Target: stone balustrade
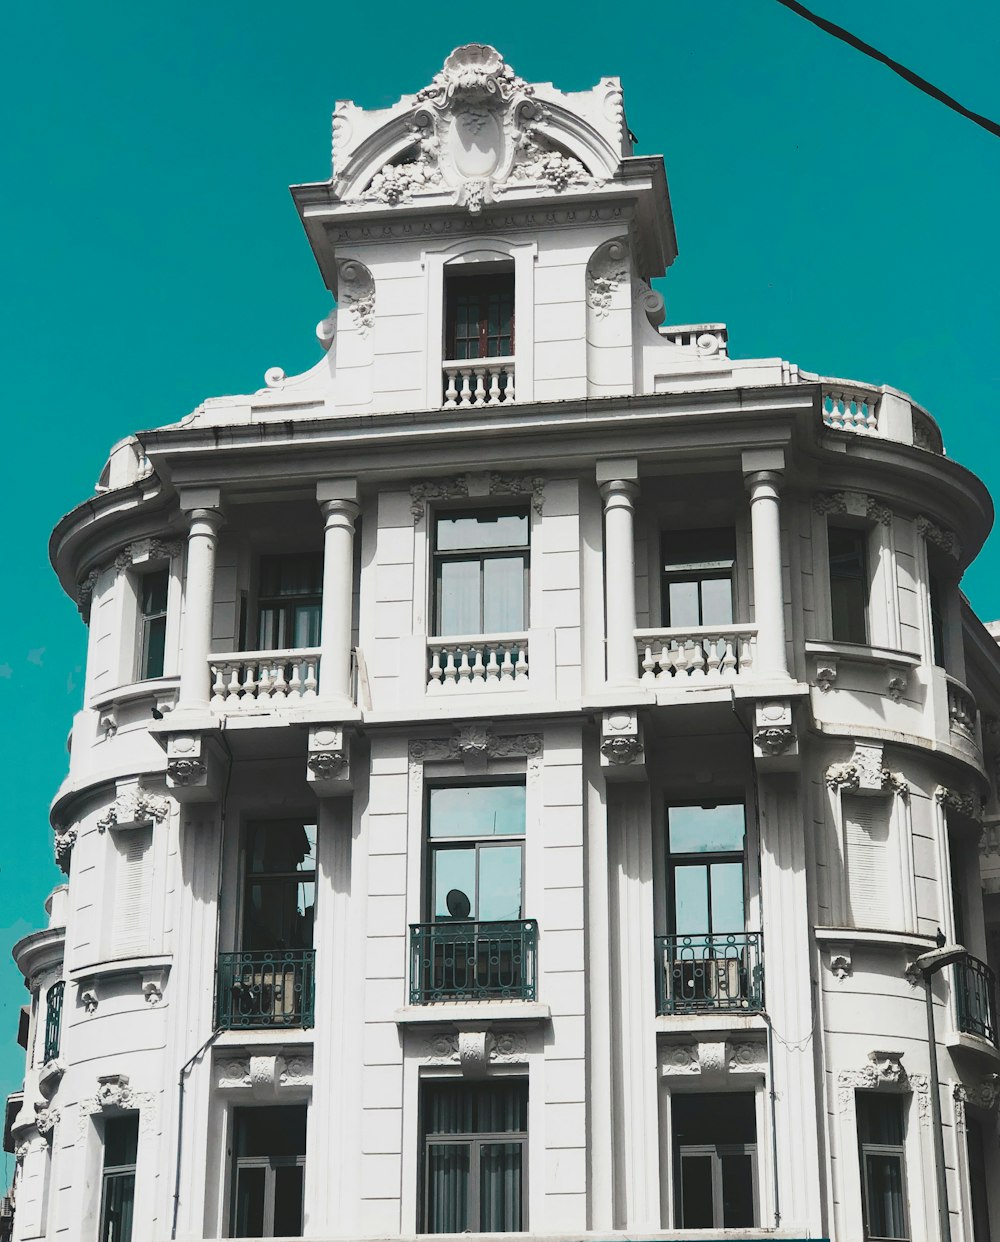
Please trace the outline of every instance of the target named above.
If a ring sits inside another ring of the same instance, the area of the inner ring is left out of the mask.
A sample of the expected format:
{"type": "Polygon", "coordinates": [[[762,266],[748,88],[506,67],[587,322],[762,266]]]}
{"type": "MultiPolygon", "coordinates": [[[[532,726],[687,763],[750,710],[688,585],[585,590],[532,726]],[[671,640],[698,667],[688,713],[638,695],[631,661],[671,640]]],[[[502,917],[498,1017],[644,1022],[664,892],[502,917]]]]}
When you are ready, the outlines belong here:
{"type": "Polygon", "coordinates": [[[822,404],[824,424],[833,429],[867,435],[879,435],[878,415],[879,395],[877,390],[863,387],[835,384],[828,386],[824,385],[822,404]]]}
{"type": "Polygon", "coordinates": [[[720,682],[751,675],[756,655],[757,627],[751,624],[734,624],[724,627],[694,627],[636,631],[635,636],[641,682],[659,685],[674,683],[680,688],[705,681],[720,682]]]}
{"type": "Polygon", "coordinates": [[[515,361],[513,357],[499,357],[483,359],[447,361],[443,364],[444,386],[444,408],[506,404],[512,403],[515,398],[515,361]]]}
{"type": "Polygon", "coordinates": [[[233,710],[255,710],[313,699],[317,697],[320,648],[217,654],[208,657],[212,683],[211,705],[214,709],[233,710]]]}
{"type": "Polygon", "coordinates": [[[487,691],[525,688],[528,680],[528,637],[526,633],[447,638],[432,638],[428,640],[428,692],[443,693],[473,690],[487,691]]]}
{"type": "Polygon", "coordinates": [[[965,685],[950,675],[946,675],[949,722],[951,728],[974,740],[976,735],[977,704],[972,694],[965,685]]]}

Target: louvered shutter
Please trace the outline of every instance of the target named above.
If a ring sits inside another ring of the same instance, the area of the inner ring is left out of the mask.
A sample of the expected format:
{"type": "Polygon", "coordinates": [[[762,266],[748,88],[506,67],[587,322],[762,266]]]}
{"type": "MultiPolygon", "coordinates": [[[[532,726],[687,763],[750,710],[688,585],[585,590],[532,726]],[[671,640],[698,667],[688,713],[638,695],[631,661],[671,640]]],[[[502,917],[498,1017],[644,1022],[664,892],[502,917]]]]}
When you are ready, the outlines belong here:
{"type": "Polygon", "coordinates": [[[876,796],[842,795],[842,803],[846,856],[847,885],[852,924],[861,928],[898,928],[898,868],[894,866],[894,856],[890,846],[891,798],[876,796]]]}
{"type": "Polygon", "coordinates": [[[118,956],[141,955],[148,950],[149,937],[152,827],[146,827],[117,834],[118,861],[113,924],[113,951],[118,956]]]}

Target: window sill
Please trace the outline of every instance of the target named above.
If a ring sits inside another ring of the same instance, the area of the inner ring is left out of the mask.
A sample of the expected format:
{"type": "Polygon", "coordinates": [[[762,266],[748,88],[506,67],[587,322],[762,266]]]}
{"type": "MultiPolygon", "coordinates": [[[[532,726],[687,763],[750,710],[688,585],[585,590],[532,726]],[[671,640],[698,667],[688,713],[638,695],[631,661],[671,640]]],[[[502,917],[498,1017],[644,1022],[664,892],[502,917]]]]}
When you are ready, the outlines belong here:
{"type": "Polygon", "coordinates": [[[296,1051],[312,1046],[315,1028],[295,1027],[278,1027],[269,1029],[234,1029],[223,1030],[216,1040],[214,1046],[220,1048],[272,1049],[279,1050],[295,1046],[296,1051]]]}
{"type": "Polygon", "coordinates": [[[766,1029],[765,1019],[758,1013],[733,1013],[705,1011],[701,1013],[666,1015],[657,1015],[655,1022],[656,1033],[673,1034],[692,1032],[699,1033],[762,1030],[766,1029]]]}
{"type": "Polygon", "coordinates": [[[71,982],[81,983],[97,978],[121,975],[138,974],[157,970],[168,971],[172,963],[172,955],[151,955],[126,958],[112,959],[75,968],[67,973],[67,977],[71,982]]]}
{"type": "Polygon", "coordinates": [[[424,1005],[408,1005],[395,1011],[395,1020],[398,1026],[432,1026],[444,1024],[457,1025],[474,1024],[539,1025],[551,1020],[550,1007],[544,1003],[528,1001],[498,1000],[460,1002],[440,1002],[424,1005]]]}
{"type": "Polygon", "coordinates": [[[804,643],[804,650],[810,654],[834,656],[847,660],[855,660],[865,663],[887,663],[908,668],[918,668],[923,662],[921,657],[915,653],[869,645],[829,641],[811,641],[804,643]]]}
{"type": "Polygon", "coordinates": [[[935,948],[936,942],[934,937],[902,931],[839,927],[814,927],[815,939],[820,943],[859,943],[907,948],[919,953],[935,948]]]}
{"type": "Polygon", "coordinates": [[[98,710],[142,700],[148,698],[156,699],[158,704],[163,700],[172,707],[176,698],[180,682],[179,676],[166,676],[157,678],[139,681],[119,686],[92,696],[88,705],[91,709],[98,710]]]}
{"type": "Polygon", "coordinates": [[[945,1037],[944,1042],[946,1046],[953,1050],[961,1050],[972,1054],[989,1063],[991,1069],[995,1072],[1000,1061],[1000,1049],[989,1040],[983,1037],[969,1033],[957,1031],[952,1031],[945,1037]]]}

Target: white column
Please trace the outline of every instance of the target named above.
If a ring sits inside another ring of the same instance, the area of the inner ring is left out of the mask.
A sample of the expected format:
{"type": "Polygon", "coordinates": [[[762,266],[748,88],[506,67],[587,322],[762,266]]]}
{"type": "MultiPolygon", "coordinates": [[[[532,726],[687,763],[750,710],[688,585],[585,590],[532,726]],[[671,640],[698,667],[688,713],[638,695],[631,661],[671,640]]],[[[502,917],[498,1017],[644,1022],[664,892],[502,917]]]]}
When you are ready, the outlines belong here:
{"type": "MultiPolygon", "coordinates": [[[[760,469],[746,474],[745,479],[749,494],[751,519],[755,621],[757,629],[757,648],[754,673],[761,678],[787,678],[789,674],[786,654],[779,494],[783,475],[776,469],[760,469]]],[[[744,453],[744,470],[755,453],[744,453]]],[[[780,452],[775,455],[784,463],[780,452]]]]}
{"type": "Polygon", "coordinates": [[[209,710],[210,677],[207,660],[211,646],[216,551],[219,530],[224,519],[218,507],[221,499],[219,489],[200,488],[181,493],[180,505],[189,515],[189,525],[184,601],[184,611],[181,638],[180,683],[178,710],[209,710]]]}
{"type": "Polygon", "coordinates": [[[317,482],[317,498],[325,521],[323,588],[319,698],[351,704],[351,658],[354,544],[355,521],[360,512],[357,480],[344,478],[317,482]]]}
{"type": "Polygon", "coordinates": [[[635,586],[634,499],[638,494],[638,473],[636,459],[597,462],[597,477],[604,503],[605,536],[606,676],[609,685],[620,686],[632,685],[638,681],[638,666],[634,634],[636,623],[635,586]]]}

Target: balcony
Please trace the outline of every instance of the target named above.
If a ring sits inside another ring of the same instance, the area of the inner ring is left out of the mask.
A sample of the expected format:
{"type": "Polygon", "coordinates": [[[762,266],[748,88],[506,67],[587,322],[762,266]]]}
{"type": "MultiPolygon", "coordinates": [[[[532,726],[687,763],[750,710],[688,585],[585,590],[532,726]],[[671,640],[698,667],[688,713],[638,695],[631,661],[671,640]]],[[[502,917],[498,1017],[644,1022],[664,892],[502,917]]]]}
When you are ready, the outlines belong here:
{"type": "Polygon", "coordinates": [[[735,624],[724,627],[694,627],[635,631],[640,681],[646,684],[679,689],[693,688],[704,683],[716,684],[752,676],[756,652],[757,626],[750,624],[735,624]]]}
{"type": "Polygon", "coordinates": [[[46,1006],[43,1062],[47,1062],[57,1059],[60,1051],[62,1013],[65,985],[64,981],[60,980],[52,985],[47,991],[45,1004],[46,1006]]]}
{"type": "Polygon", "coordinates": [[[758,931],[700,936],[662,936],[656,938],[657,968],[657,1014],[664,1015],[708,1013],[750,1013],[763,1009],[763,971],[761,935],[758,931]]]}
{"type": "Polygon", "coordinates": [[[310,1028],[314,1022],[315,950],[271,951],[244,951],[219,954],[217,977],[216,1026],[227,1030],[238,1029],[310,1028]]]}
{"type": "Polygon", "coordinates": [[[208,660],[211,677],[211,705],[214,710],[227,712],[275,710],[283,706],[296,706],[317,698],[320,652],[318,648],[289,650],[226,653],[209,655],[208,660]]]}
{"type": "Polygon", "coordinates": [[[524,689],[528,682],[528,636],[525,632],[503,634],[428,639],[428,672],[427,689],[429,693],[455,693],[465,691],[484,691],[524,689]]]}
{"type": "Polygon", "coordinates": [[[485,359],[444,361],[443,366],[443,379],[444,393],[443,408],[447,409],[489,405],[512,404],[515,398],[515,361],[513,357],[498,357],[485,359]]]}
{"type": "Polygon", "coordinates": [[[956,963],[954,978],[959,1030],[963,1033],[978,1036],[998,1047],[996,976],[990,966],[967,953],[965,958],[956,963]]]}
{"type": "Polygon", "coordinates": [[[529,919],[507,922],[442,922],[411,925],[410,1004],[418,1005],[447,1001],[507,1000],[535,1001],[536,997],[536,966],[537,924],[529,919]]]}

